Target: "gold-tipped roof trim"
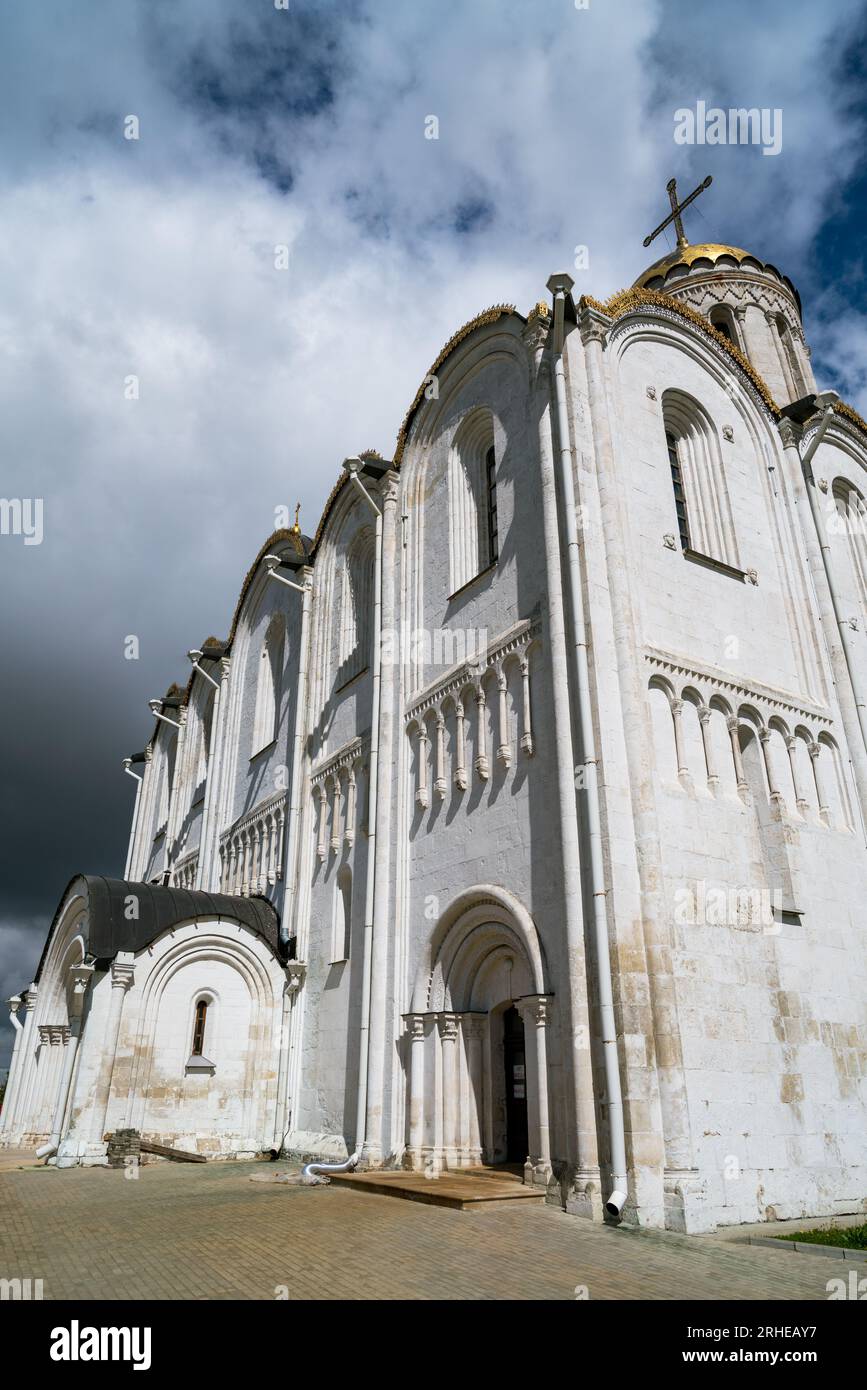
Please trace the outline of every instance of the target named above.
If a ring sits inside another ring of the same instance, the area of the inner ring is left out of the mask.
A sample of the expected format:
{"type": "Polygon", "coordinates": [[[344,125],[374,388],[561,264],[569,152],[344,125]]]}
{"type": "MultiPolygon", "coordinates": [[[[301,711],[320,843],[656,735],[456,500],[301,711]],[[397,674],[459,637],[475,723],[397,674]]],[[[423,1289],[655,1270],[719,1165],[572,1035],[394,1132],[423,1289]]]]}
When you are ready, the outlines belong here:
{"type": "Polygon", "coordinates": [[[703,331],[734,360],[751,382],[776,419],[780,416],[780,411],[765,382],[739,348],[698,311],[665,293],[643,289],[634,286],[616,293],[603,303],[585,295],[579,305],[593,308],[614,320],[632,311],[648,307],[657,307],[681,317],[703,331]]]}
{"type": "Polygon", "coordinates": [[[466,323],[446,342],[425,376],[404,418],[398,436],[394,456],[394,465],[400,465],[412,419],[422,400],[431,376],[435,375],[439,368],[455,348],[476,329],[497,321],[500,317],[518,312],[513,304],[498,304],[485,310],[466,323]]]}

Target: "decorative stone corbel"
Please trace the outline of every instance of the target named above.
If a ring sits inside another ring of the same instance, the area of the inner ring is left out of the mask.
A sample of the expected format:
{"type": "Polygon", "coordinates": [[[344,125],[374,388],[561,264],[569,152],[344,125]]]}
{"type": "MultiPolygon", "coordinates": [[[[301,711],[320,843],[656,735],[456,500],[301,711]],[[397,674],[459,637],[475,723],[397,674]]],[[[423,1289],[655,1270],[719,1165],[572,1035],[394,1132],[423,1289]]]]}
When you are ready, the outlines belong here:
{"type": "Polygon", "coordinates": [[[295,994],[304,982],[306,975],[307,967],[307,963],[300,961],[294,960],[288,962],[285,967],[287,980],[286,991],[290,996],[295,994]]]}
{"type": "Polygon", "coordinates": [[[84,962],[71,966],[69,973],[71,989],[69,997],[69,1011],[70,1017],[81,1017],[85,995],[93,977],[95,965],[84,962]]]}

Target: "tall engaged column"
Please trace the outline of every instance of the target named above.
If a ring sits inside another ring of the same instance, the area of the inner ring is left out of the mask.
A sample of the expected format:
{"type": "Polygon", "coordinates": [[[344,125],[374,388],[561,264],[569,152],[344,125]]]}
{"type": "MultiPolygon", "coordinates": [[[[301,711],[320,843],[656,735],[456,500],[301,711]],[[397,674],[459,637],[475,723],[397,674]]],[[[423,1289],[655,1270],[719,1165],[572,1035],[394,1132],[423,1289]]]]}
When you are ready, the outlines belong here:
{"type": "Polygon", "coordinates": [[[468,1042],[469,1094],[469,1146],[471,1163],[481,1164],[483,1160],[483,1150],[481,1134],[481,1120],[484,1102],[483,1089],[483,1071],[482,1052],[484,1035],[487,1025],[487,1017],[468,1015],[464,1017],[463,1029],[468,1042]]]}
{"type": "Polygon", "coordinates": [[[441,1044],[442,1067],[443,1121],[443,1149],[446,1167],[453,1168],[457,1166],[460,1075],[459,1071],[458,1032],[459,1020],[457,1015],[452,1013],[438,1014],[437,1021],[441,1044]]]}
{"type": "MultiPolygon", "coordinates": [[[[392,927],[391,896],[392,816],[395,797],[393,783],[395,702],[398,662],[393,657],[382,661],[380,676],[381,686],[374,872],[375,876],[371,972],[371,997],[365,1154],[374,1165],[382,1159],[386,1051],[389,969],[392,927]]],[[[399,486],[396,472],[388,472],[381,483],[382,533],[381,626],[383,635],[393,634],[395,626],[395,576],[397,569],[397,503],[399,486]]],[[[389,1148],[401,1138],[389,1136],[386,1142],[389,1148]]]]}
{"type": "Polygon", "coordinates": [[[551,1175],[548,1090],[547,1044],[548,997],[544,995],[525,996],[516,1003],[525,1027],[525,1041],[529,1043],[528,1050],[532,1059],[533,1083],[529,1093],[531,1107],[529,1140],[530,1146],[530,1172],[525,1174],[525,1181],[546,1183],[551,1175]]]}
{"type": "Polygon", "coordinates": [[[408,1114],[408,1151],[411,1167],[419,1170],[422,1166],[422,1152],[424,1136],[424,1082],[425,1078],[424,1059],[425,1035],[425,1016],[421,1014],[413,1014],[405,1016],[410,1040],[410,1088],[408,1114]]]}

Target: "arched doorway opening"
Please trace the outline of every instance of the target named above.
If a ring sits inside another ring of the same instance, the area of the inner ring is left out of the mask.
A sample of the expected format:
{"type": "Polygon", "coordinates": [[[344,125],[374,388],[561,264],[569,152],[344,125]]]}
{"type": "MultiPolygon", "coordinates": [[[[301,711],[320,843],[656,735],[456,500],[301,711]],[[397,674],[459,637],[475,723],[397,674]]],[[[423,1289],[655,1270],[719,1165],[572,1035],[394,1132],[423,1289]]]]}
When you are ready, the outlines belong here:
{"type": "Polygon", "coordinates": [[[503,1049],[505,1108],[505,1136],[506,1162],[511,1163],[524,1162],[529,1150],[526,1062],[526,1051],[523,1021],[519,1010],[511,1003],[503,1013],[503,1049]]]}
{"type": "Polygon", "coordinates": [[[411,1168],[431,1171],[509,1162],[522,1164],[526,1181],[546,1184],[551,1174],[548,1117],[547,1029],[551,1019],[551,997],[546,987],[541,949],[532,919],[520,903],[504,890],[484,886],[458,897],[442,916],[427,943],[416,977],[412,1011],[406,1015],[408,1046],[407,1162],[411,1168]]]}

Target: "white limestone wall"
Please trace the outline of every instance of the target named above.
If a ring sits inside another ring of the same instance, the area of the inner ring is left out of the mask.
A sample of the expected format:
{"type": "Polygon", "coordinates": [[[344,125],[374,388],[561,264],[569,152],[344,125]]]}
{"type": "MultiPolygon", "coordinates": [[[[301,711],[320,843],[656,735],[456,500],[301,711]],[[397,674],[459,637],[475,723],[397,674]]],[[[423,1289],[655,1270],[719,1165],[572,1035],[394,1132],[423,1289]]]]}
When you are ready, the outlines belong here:
{"type": "Polygon", "coordinates": [[[349,1143],[355,1139],[358,1074],[358,1058],[365,893],[369,839],[359,827],[352,847],[346,845],[342,835],[337,850],[331,848],[331,821],[328,825],[325,857],[320,859],[315,849],[318,838],[318,814],[309,817],[302,849],[302,872],[310,881],[299,952],[306,961],[303,1007],[304,1024],[300,1047],[299,1088],[294,1102],[292,1130],[288,1146],[303,1152],[327,1151],[342,1135],[349,1143]],[[333,929],[338,896],[337,877],[348,868],[351,874],[350,941],[348,959],[339,959],[340,951],[333,948],[333,929]]]}
{"type": "Polygon", "coordinates": [[[667,911],[675,931],[675,971],[694,1165],[701,1183],[690,1226],[860,1210],[866,1189],[864,1152],[865,948],[855,906],[865,897],[865,863],[845,745],[811,588],[804,578],[801,541],[770,423],[725,390],[725,378],[691,344],[676,345],[656,326],[623,349],[617,363],[616,445],[634,483],[628,506],[637,607],[636,656],[664,689],[647,697],[655,711],[653,761],[667,911]],[[721,431],[728,424],[734,437],[722,444],[742,566],[757,570],[757,586],[693,564],[662,541],[676,526],[660,406],[669,385],[696,396],[721,431]],[[717,892],[778,892],[784,909],[802,914],[779,921],[739,920],[737,911],[708,923],[702,913],[717,892]],[[738,793],[726,713],[744,730],[753,727],[751,788],[738,793]],[[835,805],[822,817],[807,746],[818,741],[820,773],[835,805]],[[697,712],[702,705],[709,713],[709,764],[697,712]],[[670,700],[679,702],[680,748],[676,744],[670,700]],[[796,736],[794,777],[785,739],[796,736]],[[765,729],[770,780],[759,737],[765,729]]]}
{"type": "MultiPolygon", "coordinates": [[[[485,744],[491,773],[483,779],[474,763],[480,750],[478,683],[425,702],[423,696],[449,669],[431,659],[408,662],[403,668],[405,709],[417,713],[401,727],[395,835],[399,910],[391,1002],[397,1060],[393,1105],[394,1135],[401,1138],[409,1056],[399,1016],[410,1008],[412,986],[422,954],[441,915],[458,895],[477,884],[494,883],[510,891],[531,913],[557,994],[564,946],[549,655],[546,645],[545,559],[538,454],[538,429],[531,407],[527,350],[511,330],[456,355],[441,381],[439,408],[429,407],[403,463],[402,486],[410,543],[403,559],[402,602],[407,624],[431,635],[429,654],[434,656],[433,634],[445,630],[462,637],[467,650],[478,635],[492,649],[523,620],[534,621],[528,655],[533,753],[522,747],[521,669],[514,655],[500,667],[505,678],[509,764],[499,756],[503,740],[496,664],[483,676],[485,744]],[[500,556],[497,564],[453,597],[449,591],[448,457],[452,442],[464,421],[480,408],[491,412],[497,470],[497,501],[500,556]],[[456,695],[462,695],[466,712],[466,791],[454,785],[457,760],[456,695]],[[444,716],[444,797],[437,795],[437,711],[444,716]],[[418,805],[421,749],[426,760],[427,807],[418,805]],[[424,727],[428,741],[420,746],[417,729],[424,727]]],[[[553,998],[548,1046],[553,1158],[562,1163],[565,1151],[558,1007],[566,1000],[553,998]]]]}
{"type": "MultiPolygon", "coordinates": [[[[249,1155],[273,1144],[282,1031],[282,1000],[286,975],[264,942],[245,928],[202,921],[176,927],[134,959],[135,980],[124,1001],[106,1129],[133,1127],[153,1141],[218,1157],[249,1155]],[[195,1004],[202,997],[209,1002],[204,1054],[214,1065],[213,1074],[186,1071],[192,1047],[195,1004]]],[[[77,1106],[85,1107],[101,1046],[97,1027],[91,1032],[76,1095],[77,1106]]]]}
{"type": "Polygon", "coordinates": [[[629,465],[629,514],[640,574],[642,640],[663,651],[680,654],[785,691],[817,696],[824,694],[818,671],[817,632],[802,621],[807,592],[792,541],[790,510],[782,489],[780,451],[769,420],[745,399],[745,392],[722,361],[696,360],[696,352],[654,325],[644,332],[635,328],[617,363],[616,446],[629,465]],[[663,396],[673,389],[697,399],[715,424],[732,514],[740,569],[755,572],[756,583],[747,583],[684,560],[679,545],[663,419],[663,396]],[[676,548],[667,548],[664,537],[674,534],[676,548]]]}

